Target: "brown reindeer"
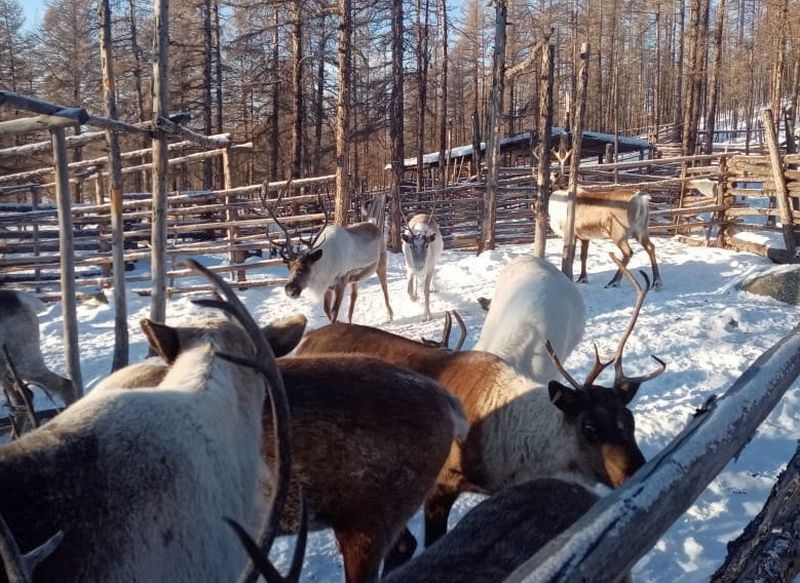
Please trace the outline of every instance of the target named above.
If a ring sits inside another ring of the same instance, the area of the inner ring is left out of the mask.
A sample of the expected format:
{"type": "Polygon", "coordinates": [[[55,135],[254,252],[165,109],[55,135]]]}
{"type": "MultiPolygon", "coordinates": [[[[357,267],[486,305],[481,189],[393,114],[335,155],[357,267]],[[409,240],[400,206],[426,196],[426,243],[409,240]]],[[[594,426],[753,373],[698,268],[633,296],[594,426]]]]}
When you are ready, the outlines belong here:
{"type": "MultiPolygon", "coordinates": [[[[280,373],[286,385],[291,418],[292,462],[292,486],[286,508],[281,517],[280,532],[297,532],[300,515],[298,491],[301,486],[307,502],[310,529],[332,528],[340,545],[344,560],[346,582],[376,582],[380,563],[408,521],[430,492],[456,438],[464,438],[468,424],[458,400],[429,378],[365,355],[278,358],[280,373]]],[[[104,382],[118,387],[132,381],[151,384],[169,372],[174,342],[169,326],[150,326],[149,334],[168,364],[141,363],[118,371],[104,382]]],[[[270,465],[276,450],[267,436],[272,434],[272,417],[265,411],[263,418],[263,456],[270,465]]],[[[276,327],[289,337],[306,325],[303,317],[293,327],[287,319],[271,329],[271,341],[278,336],[276,327]]],[[[410,547],[387,560],[392,564],[400,562],[414,549],[410,547]]],[[[291,347],[286,341],[280,352],[291,347]]]]}
{"type": "MultiPolygon", "coordinates": [[[[618,188],[606,191],[590,191],[579,186],[576,196],[574,233],[576,240],[581,241],[581,272],[577,281],[584,284],[588,281],[586,266],[588,255],[589,239],[611,239],[619,248],[623,254],[622,265],[627,265],[633,253],[627,239],[635,238],[647,252],[651,263],[654,289],[660,289],[662,284],[655,255],[655,248],[648,235],[649,211],[649,195],[634,189],[618,188]]],[[[550,196],[549,211],[551,228],[563,238],[566,227],[566,219],[568,190],[554,190],[550,196]]],[[[611,287],[618,286],[623,275],[619,268],[607,285],[611,287]]]]}
{"type": "Polygon", "coordinates": [[[373,222],[358,223],[345,227],[328,224],[328,215],[326,210],[324,226],[310,241],[301,240],[307,249],[299,254],[291,244],[291,235],[270,208],[270,214],[275,223],[284,231],[285,239],[280,243],[270,239],[271,244],[276,248],[289,270],[289,278],[284,290],[290,298],[298,298],[305,289],[315,297],[323,299],[324,312],[330,321],[336,321],[346,286],[350,285],[351,290],[348,319],[351,323],[357,295],[357,283],[373,274],[377,274],[384,297],[387,313],[387,321],[394,319],[388,296],[386,247],[382,230],[373,222]]]}
{"type": "MultiPolygon", "coordinates": [[[[426,547],[445,533],[449,511],[459,493],[465,491],[497,492],[502,487],[538,478],[567,473],[581,477],[589,485],[599,482],[611,487],[619,486],[646,462],[635,441],[633,416],[627,407],[641,384],[664,371],[663,363],[651,374],[634,378],[624,377],[621,361],[625,343],[634,326],[649,286],[642,287],[637,283],[638,295],[636,307],[613,360],[617,376],[612,390],[593,384],[598,374],[609,364],[598,361],[581,389],[568,387],[556,381],[548,383],[536,382],[517,372],[500,358],[485,352],[453,352],[437,349],[374,328],[334,323],[308,333],[296,351],[300,355],[352,352],[367,353],[435,379],[461,400],[470,423],[470,430],[465,442],[454,447],[425,506],[426,547]]],[[[627,270],[618,262],[628,277],[627,270]]]]}

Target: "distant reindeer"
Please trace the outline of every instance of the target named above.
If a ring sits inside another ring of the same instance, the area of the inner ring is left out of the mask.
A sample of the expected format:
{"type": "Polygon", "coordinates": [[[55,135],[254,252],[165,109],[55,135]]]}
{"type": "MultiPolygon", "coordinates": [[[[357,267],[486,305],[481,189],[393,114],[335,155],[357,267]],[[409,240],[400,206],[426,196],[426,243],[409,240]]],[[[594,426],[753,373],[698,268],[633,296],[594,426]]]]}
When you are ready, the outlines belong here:
{"type": "Polygon", "coordinates": [[[526,256],[517,259],[508,264],[499,275],[494,296],[491,301],[488,313],[475,349],[492,353],[504,359],[520,373],[537,382],[546,383],[556,378],[557,372],[545,348],[545,342],[549,337],[559,355],[569,356],[581,340],[584,330],[586,315],[583,298],[576,285],[558,269],[544,259],[526,256]]]}
{"type": "MultiPolygon", "coordinates": [[[[223,518],[234,519],[253,534],[267,510],[261,485],[275,475],[275,491],[284,495],[288,487],[289,431],[285,393],[267,342],[228,286],[194,262],[191,267],[209,277],[224,299],[204,302],[229,312],[233,321],[210,315],[194,316],[191,328],[163,328],[154,347],[158,352],[174,351],[174,362],[158,385],[133,391],[108,387],[88,394],[47,424],[0,449],[0,514],[8,526],[4,541],[12,540],[20,553],[11,563],[25,564],[25,555],[60,531],[64,538],[37,569],[37,581],[102,581],[107,583],[165,581],[181,583],[234,581],[245,566],[246,554],[223,518]],[[271,474],[262,460],[262,408],[268,393],[274,416],[281,455],[271,474]]],[[[266,552],[274,536],[267,521],[258,539],[266,552]]],[[[276,493],[271,505],[279,515],[283,504],[276,493]]]]}
{"type": "MultiPolygon", "coordinates": [[[[597,481],[611,487],[619,486],[646,462],[635,441],[633,414],[627,408],[641,384],[664,371],[661,360],[659,369],[645,376],[629,378],[622,373],[622,351],[636,321],[649,286],[643,288],[636,282],[638,292],[637,303],[613,360],[605,363],[597,359],[593,370],[582,385],[566,386],[557,381],[537,382],[520,373],[498,356],[480,351],[455,352],[432,348],[378,329],[363,326],[334,323],[308,333],[294,353],[304,355],[350,352],[370,354],[430,377],[439,382],[461,400],[470,423],[470,431],[465,442],[454,447],[425,506],[426,546],[445,534],[449,512],[459,493],[466,491],[495,492],[503,487],[534,479],[568,473],[581,478],[589,487],[597,481]],[[614,387],[610,389],[593,384],[598,375],[613,361],[616,373],[614,387]]],[[[554,358],[555,369],[566,375],[558,360],[554,358]]]]}
{"type": "Polygon", "coordinates": [[[270,241],[289,268],[289,279],[285,287],[286,295],[296,299],[306,289],[316,298],[323,299],[324,311],[330,321],[336,321],[346,286],[352,287],[347,321],[351,321],[357,296],[357,283],[376,272],[384,296],[388,322],[394,318],[389,302],[386,273],[387,261],[385,241],[381,229],[373,222],[365,222],[343,227],[328,224],[328,215],[326,210],[324,226],[310,241],[301,240],[307,249],[299,254],[290,243],[291,235],[271,209],[269,214],[286,235],[283,242],[270,241]]]}
{"type": "MultiPolygon", "coordinates": [[[[635,189],[621,187],[606,191],[591,191],[578,186],[576,197],[574,238],[581,243],[580,259],[581,263],[581,272],[577,280],[580,284],[588,282],[586,267],[590,239],[611,239],[619,248],[623,254],[622,264],[627,265],[633,253],[627,239],[635,238],[647,252],[652,266],[653,288],[660,289],[662,284],[655,255],[655,248],[649,237],[648,231],[649,215],[649,195],[635,189]]],[[[568,190],[556,190],[551,193],[549,205],[550,225],[555,232],[563,237],[566,229],[568,190]]],[[[618,269],[606,287],[617,287],[621,280],[622,272],[618,269]]]]}
{"type": "MultiPolygon", "coordinates": [[[[298,532],[300,520],[299,484],[306,496],[310,529],[332,528],[343,554],[347,583],[371,583],[377,580],[381,559],[392,565],[401,562],[414,551],[413,537],[409,540],[403,529],[431,490],[456,438],[464,439],[468,424],[459,400],[430,379],[371,357],[359,355],[278,358],[278,365],[288,391],[293,452],[292,483],[286,508],[281,517],[280,531],[285,533],[298,532]],[[404,550],[387,556],[392,545],[402,533],[404,550]]],[[[135,383],[156,384],[169,372],[172,355],[165,353],[167,364],[132,365],[114,373],[113,385],[135,388],[135,383]]],[[[262,422],[265,439],[262,454],[270,465],[275,455],[275,448],[268,439],[273,427],[271,416],[265,413],[262,422]]],[[[295,331],[305,328],[305,319],[285,319],[261,330],[278,328],[285,334],[297,338],[295,331]]],[[[157,345],[170,345],[169,329],[153,329],[153,335],[166,337],[157,345]]],[[[292,350],[286,342],[280,351],[292,350]]],[[[92,392],[105,389],[102,383],[92,392]]]]}
{"type": "Polygon", "coordinates": [[[444,246],[440,230],[433,216],[421,212],[411,218],[401,234],[403,252],[406,266],[408,287],[408,294],[412,301],[417,302],[418,296],[419,279],[423,280],[424,299],[425,303],[423,321],[427,321],[431,319],[429,304],[430,289],[432,284],[435,270],[444,246]]]}
{"type": "Polygon", "coordinates": [[[77,400],[78,396],[72,382],[68,379],[60,376],[48,369],[41,353],[39,324],[37,313],[44,309],[44,304],[33,294],[20,291],[0,290],[0,383],[9,387],[13,381],[9,376],[6,360],[6,353],[13,364],[17,374],[22,380],[39,386],[58,395],[67,406],[77,400]]]}

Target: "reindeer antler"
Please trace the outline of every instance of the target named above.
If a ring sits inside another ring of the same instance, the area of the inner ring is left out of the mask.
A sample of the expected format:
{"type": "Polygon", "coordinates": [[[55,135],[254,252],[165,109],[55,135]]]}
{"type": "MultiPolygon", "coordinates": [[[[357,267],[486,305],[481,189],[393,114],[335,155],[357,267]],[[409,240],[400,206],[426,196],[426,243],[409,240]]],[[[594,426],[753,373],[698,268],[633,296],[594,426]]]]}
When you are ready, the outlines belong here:
{"type": "Polygon", "coordinates": [[[22,554],[10,529],[4,519],[0,515],[0,556],[9,583],[31,583],[33,572],[36,566],[52,554],[57,548],[64,538],[63,531],[59,531],[44,543],[26,554],[22,554]]]}
{"type": "MultiPolygon", "coordinates": [[[[274,212],[271,207],[267,206],[265,201],[265,206],[270,216],[276,225],[284,232],[285,240],[281,243],[273,239],[268,228],[267,226],[266,235],[269,242],[277,250],[284,262],[288,262],[296,256],[296,254],[291,245],[291,236],[287,228],[280,221],[274,212]]],[[[277,206],[283,195],[282,191],[275,201],[273,206],[277,206]]]]}
{"type": "Polygon", "coordinates": [[[578,383],[566,370],[561,363],[553,348],[549,338],[545,342],[545,348],[556,368],[562,375],[575,389],[579,391],[583,390],[583,386],[578,383]]]}
{"type": "Polygon", "coordinates": [[[317,241],[327,226],[329,222],[329,214],[327,208],[322,199],[322,195],[318,193],[318,203],[322,209],[324,214],[324,221],[322,226],[313,237],[313,238],[307,241],[300,236],[299,237],[302,243],[307,246],[309,250],[313,249],[317,241]]]}
{"type": "MultiPolygon", "coordinates": [[[[274,474],[278,477],[272,491],[268,515],[265,519],[259,536],[258,545],[263,556],[267,557],[275,538],[278,534],[281,516],[289,492],[291,461],[291,443],[289,407],[285,387],[272,350],[261,331],[246,308],[233,291],[218,275],[213,273],[194,260],[190,259],[184,263],[191,269],[205,276],[211,283],[222,300],[211,299],[193,300],[193,303],[222,310],[234,317],[244,329],[253,343],[256,353],[254,360],[239,357],[222,353],[215,353],[222,359],[257,370],[265,378],[273,422],[273,435],[275,443],[276,457],[274,474]]],[[[249,562],[239,581],[255,582],[258,574],[253,563],[249,562]]],[[[304,552],[305,542],[301,545],[299,541],[294,553],[304,552]]]]}

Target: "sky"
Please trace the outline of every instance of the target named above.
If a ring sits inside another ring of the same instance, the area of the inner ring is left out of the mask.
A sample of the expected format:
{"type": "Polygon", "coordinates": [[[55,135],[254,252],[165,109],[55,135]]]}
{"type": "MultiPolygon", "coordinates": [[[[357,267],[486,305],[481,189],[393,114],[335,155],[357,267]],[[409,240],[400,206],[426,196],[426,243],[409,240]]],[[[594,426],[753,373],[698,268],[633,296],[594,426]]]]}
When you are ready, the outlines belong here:
{"type": "Polygon", "coordinates": [[[26,19],[25,24],[26,29],[30,30],[36,28],[43,18],[44,12],[46,8],[45,4],[45,0],[20,0],[23,7],[26,19]]]}

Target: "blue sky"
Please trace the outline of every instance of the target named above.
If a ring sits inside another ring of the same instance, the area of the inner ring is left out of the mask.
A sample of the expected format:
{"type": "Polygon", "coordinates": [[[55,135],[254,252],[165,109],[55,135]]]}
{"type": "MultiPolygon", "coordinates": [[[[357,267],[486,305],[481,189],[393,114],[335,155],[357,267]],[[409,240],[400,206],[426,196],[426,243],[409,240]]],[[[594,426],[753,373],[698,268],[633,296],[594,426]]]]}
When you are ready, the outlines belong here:
{"type": "Polygon", "coordinates": [[[26,20],[25,25],[26,29],[36,28],[41,23],[45,9],[45,0],[21,0],[25,15],[26,20]]]}

